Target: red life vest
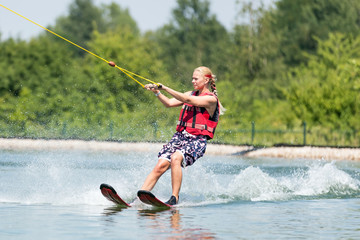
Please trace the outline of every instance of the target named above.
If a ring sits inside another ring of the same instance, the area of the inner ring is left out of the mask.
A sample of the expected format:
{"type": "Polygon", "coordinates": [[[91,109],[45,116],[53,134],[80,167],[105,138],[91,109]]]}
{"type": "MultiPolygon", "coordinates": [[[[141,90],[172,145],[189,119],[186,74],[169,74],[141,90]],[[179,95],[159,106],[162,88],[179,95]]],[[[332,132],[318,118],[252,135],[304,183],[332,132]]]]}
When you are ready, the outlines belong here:
{"type": "MultiPolygon", "coordinates": [[[[220,112],[219,102],[217,100],[217,105],[214,113],[212,118],[205,107],[196,107],[190,104],[184,103],[182,109],[180,113],[179,120],[177,126],[176,131],[180,132],[186,129],[187,132],[194,135],[202,135],[207,136],[208,139],[212,139],[214,135],[216,127],[218,123],[220,112]]],[[[209,95],[214,96],[217,98],[215,94],[210,92],[198,95],[200,96],[209,95]]],[[[191,95],[197,95],[198,91],[194,91],[191,95]]]]}

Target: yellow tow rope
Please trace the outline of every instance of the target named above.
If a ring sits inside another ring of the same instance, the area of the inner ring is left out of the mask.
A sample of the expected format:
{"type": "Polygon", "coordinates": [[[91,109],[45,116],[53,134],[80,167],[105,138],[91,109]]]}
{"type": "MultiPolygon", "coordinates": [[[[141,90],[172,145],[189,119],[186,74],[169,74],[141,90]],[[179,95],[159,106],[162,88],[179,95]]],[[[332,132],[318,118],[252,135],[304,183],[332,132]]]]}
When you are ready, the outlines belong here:
{"type": "Polygon", "coordinates": [[[118,66],[113,62],[105,59],[86,49],[80,46],[69,40],[54,32],[31,20],[16,12],[0,4],[0,6],[19,16],[32,23],[40,27],[54,35],[62,39],[75,46],[92,55],[109,64],[110,66],[115,67],[122,71],[125,74],[136,82],[144,88],[144,85],[134,78],[133,76],[135,76],[154,84],[158,85],[159,87],[159,84],[154,82],[151,80],[134,73],[118,66]]]}

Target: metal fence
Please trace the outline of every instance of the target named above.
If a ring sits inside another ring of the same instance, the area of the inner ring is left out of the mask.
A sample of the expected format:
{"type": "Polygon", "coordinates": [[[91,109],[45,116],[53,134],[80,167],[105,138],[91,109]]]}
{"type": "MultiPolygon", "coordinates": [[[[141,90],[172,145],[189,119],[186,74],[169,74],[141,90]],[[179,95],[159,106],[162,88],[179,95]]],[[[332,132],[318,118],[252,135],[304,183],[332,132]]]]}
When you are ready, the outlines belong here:
{"type": "Polygon", "coordinates": [[[360,136],[357,131],[353,130],[354,131],[331,130],[318,126],[308,128],[306,122],[303,122],[301,126],[293,129],[281,129],[259,128],[256,127],[255,121],[254,120],[248,128],[240,129],[217,130],[215,141],[220,143],[256,145],[268,146],[279,145],[299,145],[306,146],[304,145],[321,146],[344,147],[360,147],[360,136]]]}
{"type": "MultiPolygon", "coordinates": [[[[224,126],[216,130],[215,138],[211,141],[215,143],[241,145],[270,146],[283,144],[284,145],[311,145],[313,146],[360,147],[360,136],[357,131],[351,131],[331,130],[321,127],[313,127],[309,128],[305,122],[296,128],[290,129],[276,129],[256,127],[255,121],[249,123],[249,128],[228,129],[224,129],[224,126]]],[[[132,142],[148,141],[151,142],[165,142],[169,140],[175,131],[175,127],[166,127],[160,126],[156,123],[149,125],[145,125],[140,128],[132,129],[125,125],[117,125],[112,121],[106,124],[95,126],[91,129],[73,126],[64,122],[54,127],[42,128],[31,126],[14,126],[10,128],[7,126],[0,126],[0,137],[13,138],[32,138],[55,139],[77,139],[90,140],[132,142]]]]}

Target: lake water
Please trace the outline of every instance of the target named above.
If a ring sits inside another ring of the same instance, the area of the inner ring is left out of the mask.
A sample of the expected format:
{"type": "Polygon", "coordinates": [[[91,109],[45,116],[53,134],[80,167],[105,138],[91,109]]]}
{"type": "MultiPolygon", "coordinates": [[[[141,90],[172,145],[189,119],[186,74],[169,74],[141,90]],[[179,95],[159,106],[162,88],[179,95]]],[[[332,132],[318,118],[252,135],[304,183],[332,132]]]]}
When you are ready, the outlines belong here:
{"type": "MultiPolygon", "coordinates": [[[[122,198],[130,203],[134,200],[137,191],[156,162],[157,148],[153,152],[143,153],[126,152],[122,153],[75,151],[0,151],[0,239],[190,239],[360,239],[360,166],[358,162],[293,159],[251,159],[238,156],[205,156],[191,167],[185,169],[179,205],[171,210],[158,211],[135,200],[131,208],[119,209],[101,195],[99,188],[100,183],[110,183],[122,198]]],[[[162,200],[167,200],[171,194],[170,172],[166,172],[152,191],[162,200]]]]}

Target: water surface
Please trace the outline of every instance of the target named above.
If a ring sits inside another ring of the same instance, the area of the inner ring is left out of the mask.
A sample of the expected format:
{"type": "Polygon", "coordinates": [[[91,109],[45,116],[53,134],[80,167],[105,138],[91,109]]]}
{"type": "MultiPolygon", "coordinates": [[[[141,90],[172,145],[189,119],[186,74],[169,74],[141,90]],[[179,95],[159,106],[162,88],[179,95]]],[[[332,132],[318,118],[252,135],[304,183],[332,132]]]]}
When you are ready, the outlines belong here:
{"type": "MultiPolygon", "coordinates": [[[[144,153],[125,152],[121,153],[76,151],[0,151],[0,239],[175,239],[343,239],[358,239],[360,235],[360,164],[356,162],[341,161],[333,162],[318,160],[294,159],[250,159],[237,156],[206,156],[185,170],[179,205],[171,210],[159,211],[141,203],[135,197],[138,189],[156,162],[157,148],[154,152],[144,153]],[[119,209],[101,195],[99,188],[100,183],[110,183],[126,201],[131,202],[135,199],[131,208],[119,209]]],[[[161,200],[167,200],[171,194],[170,172],[164,174],[153,191],[161,200]]]]}

